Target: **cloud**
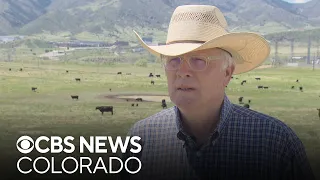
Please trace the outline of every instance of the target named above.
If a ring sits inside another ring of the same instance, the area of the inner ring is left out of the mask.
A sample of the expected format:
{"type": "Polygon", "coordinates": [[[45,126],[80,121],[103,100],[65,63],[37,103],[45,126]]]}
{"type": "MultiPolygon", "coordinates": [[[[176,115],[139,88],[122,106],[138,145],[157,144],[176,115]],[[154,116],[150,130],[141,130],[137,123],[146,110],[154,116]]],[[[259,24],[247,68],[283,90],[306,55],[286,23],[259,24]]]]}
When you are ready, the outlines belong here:
{"type": "Polygon", "coordinates": [[[311,0],[283,0],[286,1],[290,3],[305,3],[311,0]]]}
{"type": "Polygon", "coordinates": [[[308,1],[304,0],[296,0],[293,2],[298,3],[304,3],[308,1]]]}

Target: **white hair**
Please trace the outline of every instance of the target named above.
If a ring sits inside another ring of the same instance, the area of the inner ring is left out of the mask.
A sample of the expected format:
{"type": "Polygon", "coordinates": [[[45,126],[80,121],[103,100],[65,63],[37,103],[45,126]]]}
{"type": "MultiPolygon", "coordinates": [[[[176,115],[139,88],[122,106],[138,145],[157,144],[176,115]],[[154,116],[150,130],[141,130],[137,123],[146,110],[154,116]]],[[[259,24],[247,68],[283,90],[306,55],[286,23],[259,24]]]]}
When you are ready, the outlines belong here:
{"type": "Polygon", "coordinates": [[[231,66],[235,66],[236,64],[234,60],[229,53],[224,50],[220,53],[224,56],[225,59],[223,64],[222,65],[222,70],[226,70],[227,68],[231,66]]]}

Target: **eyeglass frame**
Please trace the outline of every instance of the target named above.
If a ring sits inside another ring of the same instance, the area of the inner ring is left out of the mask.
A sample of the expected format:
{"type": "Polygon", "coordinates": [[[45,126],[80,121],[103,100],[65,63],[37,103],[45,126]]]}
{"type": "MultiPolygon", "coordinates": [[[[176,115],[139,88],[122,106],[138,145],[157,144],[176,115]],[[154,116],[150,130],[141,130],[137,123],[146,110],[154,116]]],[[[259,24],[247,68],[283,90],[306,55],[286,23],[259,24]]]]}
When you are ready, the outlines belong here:
{"type": "Polygon", "coordinates": [[[209,56],[197,55],[193,55],[187,58],[183,58],[183,56],[168,56],[160,55],[161,60],[162,64],[166,70],[171,71],[175,71],[181,68],[181,63],[182,65],[183,61],[187,61],[187,63],[190,69],[197,72],[205,71],[207,69],[209,62],[210,61],[217,60],[223,58],[222,56],[209,56]],[[204,69],[202,70],[195,70],[190,64],[190,59],[193,57],[197,57],[201,59],[206,61],[206,64],[204,69]],[[166,67],[166,63],[170,60],[175,59],[173,58],[178,58],[180,59],[180,63],[177,69],[175,69],[171,70],[166,67]],[[215,57],[217,58],[212,59],[210,58],[215,57]],[[168,59],[169,58],[171,59],[168,59]]]}

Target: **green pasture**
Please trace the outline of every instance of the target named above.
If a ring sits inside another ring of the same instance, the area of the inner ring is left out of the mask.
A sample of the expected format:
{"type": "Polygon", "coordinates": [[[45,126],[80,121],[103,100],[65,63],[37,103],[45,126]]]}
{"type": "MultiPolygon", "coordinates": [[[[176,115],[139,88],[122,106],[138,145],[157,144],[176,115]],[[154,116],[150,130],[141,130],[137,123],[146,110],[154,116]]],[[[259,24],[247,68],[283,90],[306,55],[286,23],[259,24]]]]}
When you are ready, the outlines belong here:
{"type": "MultiPolygon", "coordinates": [[[[17,152],[15,143],[18,137],[22,135],[36,136],[40,135],[79,136],[102,135],[124,136],[131,126],[136,122],[162,110],[160,98],[155,102],[139,102],[139,106],[132,107],[131,104],[137,102],[128,102],[122,99],[107,99],[106,95],[131,95],[142,96],[148,94],[167,95],[166,79],[162,67],[158,64],[150,64],[146,67],[136,67],[131,64],[118,64],[110,66],[105,65],[87,64],[63,63],[46,61],[40,65],[30,60],[23,64],[23,71],[20,73],[21,62],[0,62],[0,133],[1,153],[7,157],[15,156],[17,152]],[[102,114],[94,108],[101,105],[114,105],[114,116],[109,113],[102,114]],[[160,74],[161,78],[149,78],[148,73],[160,74]],[[79,95],[79,100],[72,100],[70,95],[79,95]],[[31,91],[31,87],[38,87],[37,92],[31,91]],[[81,78],[81,82],[76,82],[74,78],[81,78]],[[155,85],[151,85],[150,80],[155,80],[155,85]],[[116,75],[120,70],[123,75],[116,75]]],[[[320,107],[320,68],[315,70],[294,68],[270,68],[268,69],[258,69],[249,73],[233,76],[240,79],[233,79],[227,87],[226,92],[232,102],[238,104],[238,97],[243,96],[246,103],[250,98],[252,102],[250,108],[278,118],[292,128],[302,140],[313,168],[320,169],[319,159],[320,147],[320,121],[316,109],[320,107]],[[269,89],[257,89],[258,85],[268,86],[269,89]],[[240,84],[243,79],[248,81],[243,87],[240,84]],[[300,92],[297,86],[303,86],[304,91],[300,92]],[[262,81],[256,81],[254,77],[260,77],[262,81]],[[299,84],[295,80],[299,78],[299,84]],[[295,85],[295,89],[290,88],[295,85]]],[[[315,170],[316,176],[320,179],[320,173],[315,170]]],[[[170,102],[169,107],[174,106],[170,102]]]]}

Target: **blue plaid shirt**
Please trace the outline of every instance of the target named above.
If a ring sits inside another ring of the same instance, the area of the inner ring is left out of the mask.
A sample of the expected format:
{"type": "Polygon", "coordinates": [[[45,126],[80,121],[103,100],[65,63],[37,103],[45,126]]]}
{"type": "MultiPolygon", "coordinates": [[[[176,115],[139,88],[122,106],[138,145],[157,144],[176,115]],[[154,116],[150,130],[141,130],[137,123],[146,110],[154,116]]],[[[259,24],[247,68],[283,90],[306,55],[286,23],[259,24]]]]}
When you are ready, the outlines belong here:
{"type": "MultiPolygon", "coordinates": [[[[141,143],[143,147],[140,154],[125,154],[123,158],[134,156],[138,157],[142,163],[142,167],[139,173],[128,176],[123,175],[123,179],[135,179],[139,180],[146,179],[150,180],[165,179],[190,179],[194,180],[198,179],[237,180],[241,179],[248,180],[311,180],[315,179],[308,161],[304,147],[302,143],[294,132],[286,125],[282,121],[255,111],[231,103],[227,97],[225,96],[218,126],[212,134],[209,142],[198,149],[192,136],[188,135],[182,128],[179,109],[175,106],[164,110],[143,120],[136,122],[130,131],[129,135],[134,135],[142,137],[141,143]]],[[[133,164],[129,164],[129,169],[134,170],[138,169],[133,164]]]]}

